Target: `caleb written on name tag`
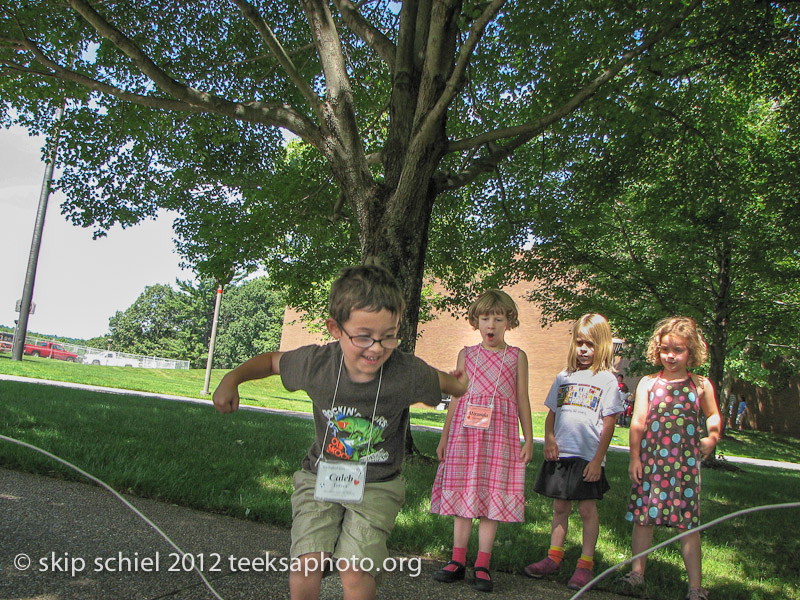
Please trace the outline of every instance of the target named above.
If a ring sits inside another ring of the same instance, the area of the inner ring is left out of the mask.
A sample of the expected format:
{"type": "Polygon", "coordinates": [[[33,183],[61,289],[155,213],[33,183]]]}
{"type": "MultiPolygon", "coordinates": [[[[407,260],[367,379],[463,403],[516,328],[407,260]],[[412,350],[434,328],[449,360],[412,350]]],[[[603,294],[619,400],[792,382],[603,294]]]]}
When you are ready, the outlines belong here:
{"type": "Polygon", "coordinates": [[[365,487],[367,463],[353,463],[342,461],[331,461],[323,460],[318,463],[315,492],[315,500],[343,503],[361,503],[365,487]]]}
{"type": "Polygon", "coordinates": [[[463,424],[463,426],[468,428],[487,429],[491,421],[493,407],[489,406],[479,406],[468,404],[466,408],[463,424]]]}

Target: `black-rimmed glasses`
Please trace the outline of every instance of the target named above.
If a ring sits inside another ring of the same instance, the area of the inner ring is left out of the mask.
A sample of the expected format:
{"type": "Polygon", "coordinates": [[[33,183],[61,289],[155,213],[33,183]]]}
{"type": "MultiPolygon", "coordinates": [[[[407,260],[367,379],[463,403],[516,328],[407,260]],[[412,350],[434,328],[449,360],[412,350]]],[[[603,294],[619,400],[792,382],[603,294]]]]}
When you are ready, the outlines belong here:
{"type": "Polygon", "coordinates": [[[394,337],[386,337],[381,339],[377,339],[364,335],[359,335],[353,336],[346,332],[340,323],[339,327],[344,334],[348,337],[353,345],[364,350],[370,348],[373,344],[377,343],[382,347],[386,349],[392,349],[397,348],[401,341],[400,338],[394,337]]]}

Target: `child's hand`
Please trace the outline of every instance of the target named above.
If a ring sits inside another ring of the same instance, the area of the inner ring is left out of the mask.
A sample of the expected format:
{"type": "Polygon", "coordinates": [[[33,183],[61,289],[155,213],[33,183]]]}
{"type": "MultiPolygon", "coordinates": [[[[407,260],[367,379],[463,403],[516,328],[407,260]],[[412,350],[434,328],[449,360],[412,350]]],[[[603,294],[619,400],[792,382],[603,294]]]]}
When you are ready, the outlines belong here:
{"type": "Polygon", "coordinates": [[[642,480],[643,472],[641,461],[638,457],[631,457],[629,465],[629,477],[633,483],[637,484],[641,484],[642,480]]]}
{"type": "Polygon", "coordinates": [[[700,451],[702,459],[704,460],[713,454],[716,446],[716,439],[711,437],[705,437],[700,440],[700,451]]]}
{"type": "Polygon", "coordinates": [[[449,373],[457,379],[460,386],[460,393],[456,394],[455,395],[460,397],[467,393],[469,380],[466,371],[454,370],[449,373]]]}
{"type": "Polygon", "coordinates": [[[592,482],[599,481],[602,473],[601,461],[592,460],[588,463],[583,472],[583,480],[587,482],[592,482]]]}
{"type": "Polygon", "coordinates": [[[438,459],[442,462],[445,460],[446,454],[447,438],[443,435],[441,438],[436,450],[436,454],[438,459]]]}
{"type": "Polygon", "coordinates": [[[523,446],[521,448],[519,456],[520,460],[527,464],[531,461],[533,454],[533,440],[529,440],[524,442],[523,446]]]}
{"type": "Polygon", "coordinates": [[[221,413],[230,413],[236,411],[239,407],[239,400],[238,385],[231,384],[225,376],[216,389],[213,395],[213,402],[216,409],[221,413]]]}
{"type": "Polygon", "coordinates": [[[544,457],[546,461],[554,461],[558,460],[559,456],[559,449],[554,437],[552,438],[548,437],[545,441],[544,453],[544,457]]]}

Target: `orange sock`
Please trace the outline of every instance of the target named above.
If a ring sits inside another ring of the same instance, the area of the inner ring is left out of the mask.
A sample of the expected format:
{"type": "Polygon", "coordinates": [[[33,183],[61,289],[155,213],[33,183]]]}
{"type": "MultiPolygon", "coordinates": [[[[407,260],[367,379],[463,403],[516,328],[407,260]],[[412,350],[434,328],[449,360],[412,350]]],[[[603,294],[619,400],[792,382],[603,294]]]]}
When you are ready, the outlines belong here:
{"type": "Polygon", "coordinates": [[[577,564],[577,568],[583,568],[592,571],[594,564],[593,556],[589,556],[582,554],[577,564]]]}
{"type": "Polygon", "coordinates": [[[552,559],[558,566],[562,562],[564,555],[564,551],[563,547],[551,546],[548,552],[548,557],[552,559]]]}

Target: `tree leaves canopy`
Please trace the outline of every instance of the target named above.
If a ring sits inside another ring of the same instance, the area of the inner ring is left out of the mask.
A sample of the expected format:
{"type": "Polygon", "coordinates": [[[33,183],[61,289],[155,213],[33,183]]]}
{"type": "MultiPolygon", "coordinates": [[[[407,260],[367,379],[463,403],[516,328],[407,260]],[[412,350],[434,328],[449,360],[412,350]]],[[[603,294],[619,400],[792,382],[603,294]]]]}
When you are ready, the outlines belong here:
{"type": "MultiPolygon", "coordinates": [[[[211,322],[217,286],[211,281],[202,281],[197,283],[177,282],[177,289],[167,285],[148,286],[131,306],[115,314],[109,321],[109,338],[112,350],[190,361],[191,368],[203,368],[206,364],[211,322]]],[[[214,359],[214,368],[231,368],[257,354],[279,350],[285,304],[282,294],[276,290],[265,276],[226,287],[219,320],[214,359]]]]}
{"type": "Polygon", "coordinates": [[[702,72],[705,78],[749,80],[778,91],[796,90],[797,8],[790,2],[737,1],[431,0],[352,2],[348,0],[284,2],[234,0],[190,3],[70,0],[64,3],[4,1],[0,23],[0,92],[3,123],[18,122],[38,132],[52,132],[52,108],[68,97],[59,185],[68,198],[62,209],[69,218],[102,234],[113,223],[132,224],[162,207],[177,210],[185,255],[219,281],[238,268],[263,260],[275,281],[292,282],[291,303],[311,305],[338,268],[369,255],[379,256],[398,277],[408,302],[401,337],[414,340],[425,265],[453,291],[455,303],[465,304],[475,286],[513,281],[515,260],[541,233],[557,226],[555,208],[580,205],[567,184],[585,155],[601,152],[606,140],[645,128],[649,112],[630,110],[671,94],[686,73],[702,72]],[[297,146],[287,148],[281,130],[297,135],[297,146]],[[215,258],[208,252],[215,246],[225,249],[215,258]]]}
{"type": "Polygon", "coordinates": [[[790,126],[785,96],[768,96],[763,88],[703,79],[700,73],[683,79],[673,92],[650,102],[630,95],[632,114],[646,112],[646,125],[610,134],[601,149],[580,156],[572,165],[566,188],[570,202],[553,199],[541,208],[550,214],[549,226],[541,228],[532,250],[519,265],[526,275],[538,275],[540,284],[531,296],[542,305],[547,319],[574,318],[584,312],[603,312],[622,335],[641,349],[659,318],[680,313],[694,318],[704,329],[711,346],[710,376],[720,390],[724,372],[766,385],[764,366],[779,357],[797,361],[800,351],[795,341],[800,338],[800,260],[796,220],[800,179],[793,164],[800,140],[790,126]]]}

